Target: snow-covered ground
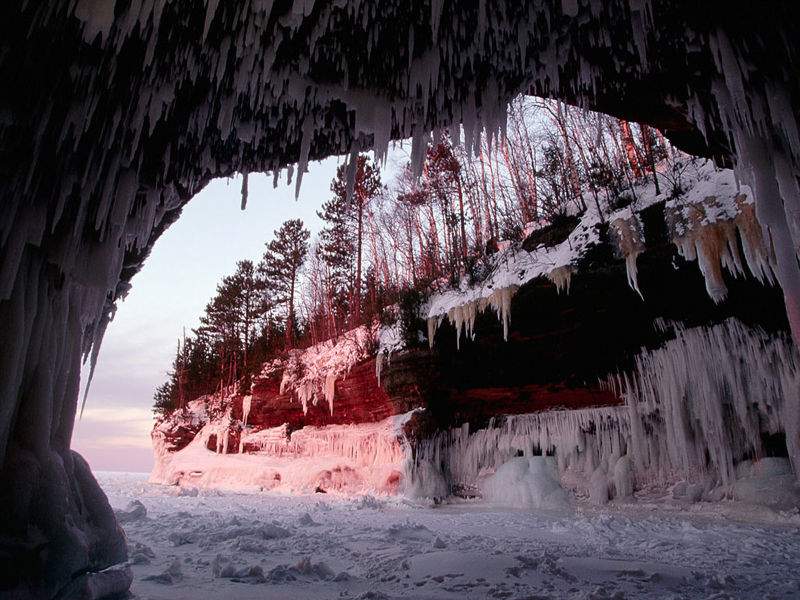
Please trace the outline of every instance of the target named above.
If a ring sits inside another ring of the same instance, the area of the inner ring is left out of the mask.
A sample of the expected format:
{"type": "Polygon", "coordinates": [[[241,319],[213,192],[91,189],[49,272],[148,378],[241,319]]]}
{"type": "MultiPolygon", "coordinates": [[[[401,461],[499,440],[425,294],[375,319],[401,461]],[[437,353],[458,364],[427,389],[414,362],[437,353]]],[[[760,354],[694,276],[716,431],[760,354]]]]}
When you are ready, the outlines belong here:
{"type": "Polygon", "coordinates": [[[800,590],[800,516],[728,503],[688,505],[662,499],[595,508],[579,504],[565,512],[501,510],[480,502],[460,502],[437,506],[412,503],[401,498],[345,497],[321,494],[298,496],[197,491],[149,484],[145,474],[97,473],[114,509],[130,512],[119,513],[129,541],[135,579],[132,592],[141,599],[250,599],[406,598],[429,599],[505,598],[598,599],[623,598],[799,598],[800,590]],[[128,507],[132,500],[143,505],[128,507]]]}

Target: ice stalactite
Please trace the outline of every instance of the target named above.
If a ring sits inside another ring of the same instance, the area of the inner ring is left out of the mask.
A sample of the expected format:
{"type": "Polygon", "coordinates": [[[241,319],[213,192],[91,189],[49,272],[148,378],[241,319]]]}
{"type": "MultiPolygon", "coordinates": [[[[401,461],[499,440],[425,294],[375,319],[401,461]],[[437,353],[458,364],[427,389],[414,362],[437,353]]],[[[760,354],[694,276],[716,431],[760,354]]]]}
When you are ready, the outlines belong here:
{"type": "Polygon", "coordinates": [[[337,374],[333,373],[326,374],[324,385],[324,396],[328,405],[330,414],[333,415],[334,410],[333,407],[335,391],[335,386],[337,374]]]}
{"type": "Polygon", "coordinates": [[[725,299],[728,291],[723,276],[723,268],[734,276],[744,275],[744,268],[739,249],[737,235],[738,231],[749,270],[760,282],[773,282],[775,259],[771,248],[767,246],[752,203],[748,201],[745,195],[740,194],[734,198],[734,203],[724,203],[714,196],[706,197],[703,201],[689,204],[672,202],[667,203],[665,214],[672,238],[681,256],[690,261],[697,260],[705,281],[708,294],[717,304],[725,299]]]}
{"type": "Polygon", "coordinates": [[[617,218],[610,223],[610,227],[617,249],[625,259],[627,276],[630,287],[634,290],[643,298],[638,282],[637,258],[645,249],[645,243],[642,225],[639,216],[634,213],[629,216],[617,218]]]}
{"type": "Polygon", "coordinates": [[[243,397],[242,404],[242,427],[245,428],[247,427],[247,423],[252,403],[252,395],[248,395],[243,397]]]}
{"type": "Polygon", "coordinates": [[[378,348],[375,359],[375,372],[378,385],[380,385],[382,369],[384,361],[391,362],[392,353],[402,350],[405,346],[402,331],[402,323],[399,314],[395,314],[396,319],[394,324],[390,326],[381,326],[378,335],[378,348]]]}
{"type": "Polygon", "coordinates": [[[725,484],[732,483],[735,473],[735,462],[746,456],[762,456],[761,433],[786,433],[788,452],[796,473],[800,474],[800,455],[796,453],[797,429],[791,418],[800,390],[800,357],[794,345],[787,339],[747,328],[740,321],[730,320],[713,328],[675,329],[675,339],[669,341],[660,349],[641,354],[632,373],[611,378],[613,388],[626,399],[633,435],[632,454],[638,465],[667,476],[673,473],[707,473],[725,484]]]}
{"type": "Polygon", "coordinates": [[[554,454],[563,483],[603,502],[614,496],[629,496],[634,486],[669,483],[681,479],[703,482],[708,486],[733,484],[738,461],[763,455],[761,434],[785,433],[788,453],[796,473],[800,473],[800,459],[796,408],[800,385],[800,356],[790,340],[747,328],[735,319],[710,328],[675,329],[675,337],[659,349],[641,354],[632,373],[611,377],[608,383],[624,401],[623,406],[509,416],[492,421],[487,427],[473,432],[467,424],[418,442],[407,477],[415,493],[423,495],[440,495],[443,480],[451,491],[460,488],[477,489],[482,479],[516,455],[554,454]]]}
{"type": "Polygon", "coordinates": [[[563,290],[564,293],[569,294],[572,276],[576,272],[574,268],[568,265],[565,265],[554,269],[547,273],[547,277],[556,287],[557,292],[561,294],[563,290]]]}
{"type": "Polygon", "coordinates": [[[448,431],[437,433],[432,438],[416,442],[414,458],[408,465],[407,481],[415,494],[423,496],[441,495],[441,481],[445,481],[451,491],[459,489],[477,490],[483,477],[490,474],[511,458],[519,455],[528,456],[554,452],[562,478],[570,479],[566,472],[571,468],[580,470],[579,476],[573,477],[579,485],[583,482],[583,472],[591,474],[601,461],[613,455],[618,457],[624,454],[627,424],[624,409],[611,407],[507,416],[492,420],[486,428],[471,432],[469,424],[448,431]]]}
{"type": "Polygon", "coordinates": [[[265,364],[262,372],[267,373],[279,368],[283,369],[280,387],[280,394],[292,393],[301,403],[305,415],[310,404],[316,406],[319,401],[324,399],[328,405],[331,416],[333,413],[336,381],[345,377],[352,367],[370,357],[379,333],[378,326],[362,326],[344,333],[336,339],[329,340],[303,350],[291,350],[287,360],[279,359],[265,364]]]}
{"type": "MultiPolygon", "coordinates": [[[[798,126],[796,102],[789,87],[776,81],[762,86],[762,74],[752,67],[746,45],[733,42],[729,33],[722,28],[715,28],[707,34],[707,43],[717,71],[711,83],[711,98],[704,103],[696,94],[688,103],[689,116],[703,133],[716,129],[721,130],[735,149],[734,156],[735,168],[740,179],[751,186],[754,194],[756,216],[764,228],[774,253],[773,271],[783,291],[787,313],[795,341],[800,343],[800,265],[797,258],[800,245],[800,130],[798,126]]],[[[778,67],[784,82],[794,78],[789,62],[784,62],[778,67]]],[[[769,43],[765,37],[759,36],[759,43],[769,43]]]]}
{"type": "Polygon", "coordinates": [[[443,315],[428,317],[427,322],[429,347],[433,348],[436,333],[445,317],[455,327],[457,347],[460,348],[460,341],[463,331],[468,338],[472,339],[475,334],[475,321],[478,314],[491,307],[495,312],[503,327],[503,337],[507,342],[509,329],[511,306],[511,302],[520,286],[513,285],[496,289],[484,297],[453,306],[443,315]]]}

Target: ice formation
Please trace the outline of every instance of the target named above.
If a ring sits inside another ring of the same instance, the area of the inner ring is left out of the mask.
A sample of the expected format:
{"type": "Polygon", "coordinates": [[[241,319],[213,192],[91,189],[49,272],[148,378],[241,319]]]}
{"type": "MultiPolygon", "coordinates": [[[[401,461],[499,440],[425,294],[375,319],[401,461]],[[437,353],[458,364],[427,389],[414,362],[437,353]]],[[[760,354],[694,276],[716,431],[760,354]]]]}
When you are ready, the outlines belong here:
{"type": "Polygon", "coordinates": [[[351,425],[307,426],[290,433],[285,425],[253,432],[242,431],[241,446],[247,448],[247,453],[230,454],[215,452],[207,448],[209,435],[216,435],[219,450],[219,435],[226,438],[230,422],[225,418],[208,423],[188,446],[176,452],[169,452],[158,432],[154,432],[156,464],[150,478],[151,482],[187,487],[216,488],[240,490],[278,490],[309,493],[320,488],[327,492],[354,493],[397,493],[401,485],[408,450],[403,428],[413,412],[387,418],[380,422],[351,425]]]}
{"type": "Polygon", "coordinates": [[[485,500],[497,505],[526,509],[563,509],[569,507],[569,498],[559,481],[555,463],[552,458],[541,456],[531,456],[527,457],[515,457],[502,464],[496,471],[482,482],[481,491],[485,500]]]}
{"type": "Polygon", "coordinates": [[[658,349],[640,354],[631,373],[612,377],[608,382],[625,401],[623,406],[507,416],[494,421],[487,427],[471,432],[469,425],[439,433],[418,443],[408,477],[411,486],[419,495],[441,495],[441,489],[478,489],[482,481],[515,455],[554,454],[562,481],[600,503],[612,497],[628,497],[635,488],[650,484],[662,485],[680,479],[727,486],[734,484],[737,462],[762,455],[761,434],[786,433],[787,452],[797,474],[800,470],[800,456],[797,399],[800,393],[800,357],[790,340],[747,328],[738,321],[730,320],[710,328],[684,329],[675,325],[674,338],[658,349]]]}
{"type": "Polygon", "coordinates": [[[756,218],[754,206],[746,195],[740,194],[731,199],[709,196],[698,202],[667,202],[666,214],[674,242],[682,256],[688,260],[697,260],[704,277],[709,296],[717,303],[727,298],[727,289],[722,272],[723,268],[734,276],[744,275],[744,268],[740,253],[738,240],[740,239],[749,271],[762,283],[774,281],[775,258],[771,247],[767,245],[762,229],[756,218]]]}
{"type": "Polygon", "coordinates": [[[436,331],[445,317],[453,324],[456,330],[456,346],[460,348],[462,328],[468,338],[472,338],[474,334],[474,324],[478,313],[483,311],[490,307],[494,310],[503,327],[503,336],[507,341],[509,328],[511,301],[518,288],[515,284],[497,289],[489,290],[488,295],[450,307],[446,314],[436,317],[428,317],[427,324],[429,346],[433,348],[436,331]]]}
{"type": "Polygon", "coordinates": [[[379,331],[378,326],[361,326],[342,334],[337,338],[320,343],[303,350],[291,350],[288,360],[279,359],[265,364],[263,374],[268,374],[279,366],[284,367],[280,387],[280,394],[293,393],[301,403],[305,415],[310,404],[316,405],[322,398],[327,403],[332,416],[334,409],[335,385],[337,380],[345,377],[354,365],[372,356],[379,331]]]}
{"type": "Polygon", "coordinates": [[[376,378],[380,386],[381,376],[384,360],[390,363],[392,354],[403,349],[405,346],[402,336],[402,324],[400,320],[399,315],[395,315],[395,322],[391,325],[380,327],[378,335],[378,347],[375,358],[376,378]]]}
{"type": "Polygon", "coordinates": [[[554,283],[559,294],[563,291],[568,294],[571,286],[571,279],[575,269],[569,265],[565,265],[556,268],[547,273],[547,277],[554,283]]]}
{"type": "Polygon", "coordinates": [[[618,217],[610,222],[610,230],[613,234],[617,248],[625,259],[627,276],[630,287],[643,297],[638,284],[637,258],[645,249],[645,240],[641,220],[637,214],[632,214],[627,217],[618,217]]]}
{"type": "Polygon", "coordinates": [[[491,260],[491,275],[478,285],[471,286],[464,280],[458,289],[444,290],[433,294],[424,309],[424,315],[427,319],[428,343],[433,348],[436,332],[445,318],[456,328],[456,340],[459,348],[463,332],[468,339],[475,336],[475,321],[478,314],[489,308],[494,310],[503,327],[504,340],[508,338],[508,330],[511,317],[511,302],[519,287],[538,277],[546,277],[554,283],[558,291],[569,291],[573,270],[572,263],[579,258],[585,249],[600,240],[595,225],[600,220],[595,210],[589,210],[582,217],[580,223],[563,242],[552,248],[541,246],[529,252],[521,248],[512,246],[494,255],[491,260]]]}
{"type": "MultiPolygon", "coordinates": [[[[685,167],[680,198],[668,200],[666,192],[658,194],[652,181],[643,181],[634,186],[635,205],[614,211],[608,217],[611,240],[620,256],[624,258],[629,286],[644,298],[638,282],[637,257],[645,251],[647,242],[640,213],[654,204],[663,203],[672,241],[687,260],[697,260],[705,279],[709,295],[718,303],[728,292],[721,273],[724,267],[735,277],[745,274],[738,246],[740,239],[745,260],[751,274],[762,283],[772,283],[775,261],[772,249],[756,217],[751,188],[737,184],[733,170],[716,168],[710,160],[696,160],[685,167]]],[[[565,241],[553,247],[539,246],[530,252],[514,245],[492,256],[490,277],[476,286],[463,281],[458,289],[441,290],[433,294],[424,310],[427,319],[428,341],[432,348],[438,328],[446,318],[455,328],[459,348],[463,332],[469,340],[475,336],[475,319],[478,313],[492,306],[501,321],[507,339],[511,300],[518,287],[538,277],[545,277],[555,284],[558,293],[569,291],[576,264],[592,246],[600,242],[599,227],[603,221],[595,206],[590,206],[581,216],[578,224],[565,241]]],[[[657,173],[662,191],[669,189],[669,182],[663,172],[665,165],[660,165],[657,173]]]]}

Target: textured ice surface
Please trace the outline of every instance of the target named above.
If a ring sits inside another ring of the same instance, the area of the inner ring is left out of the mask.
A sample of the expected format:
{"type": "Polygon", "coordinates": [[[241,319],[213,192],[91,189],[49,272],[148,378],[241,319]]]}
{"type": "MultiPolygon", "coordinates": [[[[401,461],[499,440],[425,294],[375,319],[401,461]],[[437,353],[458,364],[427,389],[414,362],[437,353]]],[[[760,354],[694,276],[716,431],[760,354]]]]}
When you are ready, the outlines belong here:
{"type": "Polygon", "coordinates": [[[394,499],[377,502],[318,494],[300,496],[207,492],[192,496],[178,495],[176,488],[148,485],[143,475],[99,473],[100,480],[114,507],[122,508],[135,498],[147,507],[147,518],[124,524],[132,554],[141,558],[133,564],[133,593],[142,598],[181,600],[237,598],[265,600],[290,598],[327,599],[336,597],[447,600],[513,598],[583,599],[588,598],[686,599],[770,597],[789,600],[799,595],[800,543],[797,514],[752,511],[740,505],[698,504],[692,513],[675,512],[683,505],[678,501],[654,499],[596,509],[582,502],[569,513],[507,510],[472,501],[432,507],[394,499]],[[178,536],[186,542],[176,546],[169,539],[178,536]],[[263,535],[280,529],[282,536],[263,535]]]}

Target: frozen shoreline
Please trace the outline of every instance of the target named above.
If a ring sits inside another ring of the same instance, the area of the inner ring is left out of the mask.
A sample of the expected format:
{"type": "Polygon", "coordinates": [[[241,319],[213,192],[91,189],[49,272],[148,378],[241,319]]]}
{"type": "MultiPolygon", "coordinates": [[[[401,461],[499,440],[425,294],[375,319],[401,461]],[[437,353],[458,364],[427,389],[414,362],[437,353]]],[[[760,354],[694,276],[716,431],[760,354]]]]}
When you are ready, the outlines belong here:
{"type": "Polygon", "coordinates": [[[424,598],[434,600],[456,598],[699,598],[792,598],[800,595],[800,516],[730,503],[686,505],[643,496],[634,504],[611,504],[599,510],[579,502],[572,511],[526,511],[499,509],[480,502],[455,502],[435,507],[393,497],[224,493],[210,490],[198,492],[148,484],[146,475],[102,472],[96,474],[114,509],[123,511],[131,500],[142,502],[147,515],[132,513],[122,525],[128,537],[134,573],[133,592],[137,598],[310,598],[424,598]]]}

